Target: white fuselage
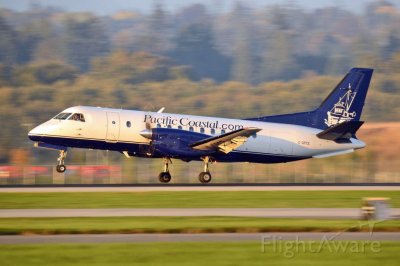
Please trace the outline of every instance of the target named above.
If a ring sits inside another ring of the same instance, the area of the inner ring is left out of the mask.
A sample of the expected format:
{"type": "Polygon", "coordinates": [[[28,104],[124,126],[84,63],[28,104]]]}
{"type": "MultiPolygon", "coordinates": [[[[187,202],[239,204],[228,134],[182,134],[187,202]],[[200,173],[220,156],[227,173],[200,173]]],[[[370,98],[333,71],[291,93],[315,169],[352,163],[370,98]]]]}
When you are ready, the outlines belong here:
{"type": "MultiPolygon", "coordinates": [[[[234,151],[248,154],[265,154],[289,157],[324,157],[347,153],[365,147],[365,143],[352,137],[349,143],[337,143],[333,141],[321,139],[315,136],[323,130],[303,126],[277,123],[261,122],[246,120],[199,116],[124,110],[107,108],[78,106],[69,108],[62,112],[84,114],[85,121],[52,119],[40,125],[29,132],[29,136],[40,136],[50,138],[68,139],[103,142],[111,145],[121,143],[148,144],[149,140],[140,134],[146,127],[146,123],[153,128],[171,128],[202,133],[211,136],[219,135],[242,128],[253,127],[261,129],[257,134],[248,138],[246,142],[234,151]]],[[[78,143],[75,147],[79,147],[78,143]]]]}

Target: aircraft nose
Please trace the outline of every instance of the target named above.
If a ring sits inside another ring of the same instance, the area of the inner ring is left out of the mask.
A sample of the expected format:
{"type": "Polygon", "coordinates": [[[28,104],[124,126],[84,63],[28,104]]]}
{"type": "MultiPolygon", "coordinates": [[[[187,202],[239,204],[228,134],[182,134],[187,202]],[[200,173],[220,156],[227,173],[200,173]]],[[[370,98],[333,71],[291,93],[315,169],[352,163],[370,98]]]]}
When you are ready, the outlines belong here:
{"type": "Polygon", "coordinates": [[[41,125],[39,125],[28,132],[28,136],[32,141],[36,141],[38,137],[39,136],[43,134],[44,130],[43,131],[43,126],[41,125]]]}
{"type": "Polygon", "coordinates": [[[56,135],[59,133],[60,125],[57,121],[54,121],[50,120],[46,122],[39,125],[28,132],[28,136],[31,140],[36,141],[38,141],[44,137],[48,135],[56,135]]]}
{"type": "Polygon", "coordinates": [[[32,135],[36,135],[40,133],[41,129],[40,131],[40,125],[34,128],[28,132],[28,136],[32,135]]]}

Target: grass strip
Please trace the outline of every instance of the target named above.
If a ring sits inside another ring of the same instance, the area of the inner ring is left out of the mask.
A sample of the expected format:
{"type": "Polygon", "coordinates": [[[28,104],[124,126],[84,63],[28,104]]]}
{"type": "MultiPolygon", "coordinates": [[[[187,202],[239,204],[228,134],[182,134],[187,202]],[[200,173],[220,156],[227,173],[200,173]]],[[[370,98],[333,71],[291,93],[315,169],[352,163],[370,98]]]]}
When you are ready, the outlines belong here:
{"type": "MultiPolygon", "coordinates": [[[[324,246],[319,252],[315,252],[318,248],[319,243],[313,241],[305,250],[301,249],[296,250],[294,246],[286,241],[282,243],[283,250],[275,250],[271,247],[266,247],[265,252],[261,252],[261,242],[208,242],[192,243],[188,242],[174,243],[141,243],[83,244],[41,244],[19,245],[0,245],[0,257],[3,266],[26,265],[34,266],[39,265],[55,265],[59,266],[70,265],[78,266],[83,265],[112,265],[116,266],[121,265],[194,265],[279,265],[322,265],[343,266],[362,265],[366,266],[379,265],[398,265],[399,257],[400,242],[380,242],[378,252],[373,252],[368,245],[363,251],[355,251],[351,248],[340,250],[331,250],[328,246],[324,246]]],[[[361,246],[366,244],[360,241],[351,241],[352,246],[361,246]]],[[[331,243],[348,243],[344,241],[331,243]]]]}
{"type": "Polygon", "coordinates": [[[53,208],[219,208],[321,208],[355,208],[360,207],[362,197],[387,197],[392,198],[390,202],[392,207],[400,207],[400,193],[397,191],[216,191],[200,191],[190,192],[186,191],[178,192],[130,192],[122,193],[108,192],[78,193],[74,192],[58,193],[0,193],[0,209],[53,208]]]}
{"type": "Polygon", "coordinates": [[[336,232],[341,231],[362,232],[369,232],[372,222],[374,226],[374,231],[381,231],[400,232],[400,220],[392,220],[374,223],[374,222],[349,220],[328,220],[306,219],[289,219],[246,217],[93,217],[83,218],[0,218],[0,235],[7,235],[40,234],[72,234],[127,233],[205,233],[240,232],[336,232]]]}

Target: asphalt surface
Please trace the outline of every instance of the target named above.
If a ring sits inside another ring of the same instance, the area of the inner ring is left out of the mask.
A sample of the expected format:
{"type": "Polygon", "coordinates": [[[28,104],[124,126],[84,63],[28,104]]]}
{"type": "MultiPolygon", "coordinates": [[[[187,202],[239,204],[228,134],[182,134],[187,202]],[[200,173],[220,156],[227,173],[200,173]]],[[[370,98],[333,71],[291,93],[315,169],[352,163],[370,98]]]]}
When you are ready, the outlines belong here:
{"type": "MultiPolygon", "coordinates": [[[[0,209],[0,218],[45,217],[138,217],[142,216],[159,217],[178,216],[183,217],[210,216],[224,216],[247,217],[282,218],[305,218],[328,219],[359,219],[361,216],[361,210],[358,208],[111,208],[109,209],[0,209]]],[[[392,208],[391,213],[392,217],[400,217],[400,208],[392,208]]]]}
{"type": "Polygon", "coordinates": [[[376,191],[391,190],[400,191],[400,183],[372,184],[368,183],[356,184],[325,184],[321,183],[309,184],[279,184],[271,183],[253,184],[246,183],[248,184],[135,184],[101,185],[97,184],[87,185],[0,185],[0,193],[21,192],[40,192],[38,193],[47,192],[137,192],[160,191],[310,191],[319,190],[334,191],[357,190],[372,190],[376,191]]]}
{"type": "Polygon", "coordinates": [[[316,232],[294,232],[292,233],[220,233],[198,234],[90,234],[68,235],[37,235],[25,236],[21,235],[15,236],[0,236],[0,244],[43,244],[66,243],[135,243],[158,242],[224,242],[247,241],[254,241],[262,243],[266,246],[273,241],[288,240],[305,241],[309,240],[318,241],[352,240],[365,241],[400,241],[400,233],[386,232],[376,232],[372,233],[356,232],[324,233],[316,232]]]}

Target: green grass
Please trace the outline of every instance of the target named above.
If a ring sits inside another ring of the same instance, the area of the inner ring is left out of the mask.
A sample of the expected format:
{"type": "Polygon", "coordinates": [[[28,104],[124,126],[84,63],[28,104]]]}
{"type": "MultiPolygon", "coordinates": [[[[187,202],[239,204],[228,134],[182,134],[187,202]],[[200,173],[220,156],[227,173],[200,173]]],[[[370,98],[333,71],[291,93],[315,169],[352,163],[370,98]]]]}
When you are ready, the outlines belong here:
{"type": "Polygon", "coordinates": [[[210,191],[192,192],[182,191],[184,192],[143,192],[121,193],[108,192],[88,193],[0,193],[0,209],[27,208],[203,208],[207,207],[212,208],[220,207],[237,208],[241,207],[248,208],[284,208],[288,207],[299,208],[307,207],[320,208],[355,208],[360,207],[362,197],[390,197],[392,207],[400,207],[400,193],[397,191],[230,191],[214,192],[210,191]]]}
{"type": "MultiPolygon", "coordinates": [[[[91,233],[194,233],[227,232],[292,232],[305,231],[309,232],[334,231],[369,231],[369,223],[365,221],[345,220],[288,219],[229,217],[118,217],[98,217],[94,218],[0,218],[0,234],[5,235],[28,234],[68,234],[91,233]]],[[[374,231],[400,231],[400,220],[392,220],[388,221],[380,222],[374,225],[374,231]]]]}
{"type": "MultiPolygon", "coordinates": [[[[366,248],[364,252],[351,252],[350,248],[343,251],[335,252],[325,247],[319,252],[312,252],[308,248],[305,253],[301,250],[291,258],[281,252],[273,252],[272,247],[266,247],[266,253],[261,252],[261,241],[259,242],[242,242],[192,243],[188,242],[176,243],[106,244],[43,244],[21,245],[0,245],[0,251],[1,265],[5,266],[26,265],[55,265],[59,266],[68,265],[146,265],[253,265],[330,265],[334,266],[373,265],[398,265],[400,242],[382,242],[379,247],[379,252],[371,252],[371,248],[366,248]]],[[[318,243],[313,243],[311,247],[315,250],[318,248],[318,243]]],[[[361,244],[361,242],[350,241],[356,244],[361,244]]],[[[284,244],[289,242],[280,242],[284,244]]]]}

